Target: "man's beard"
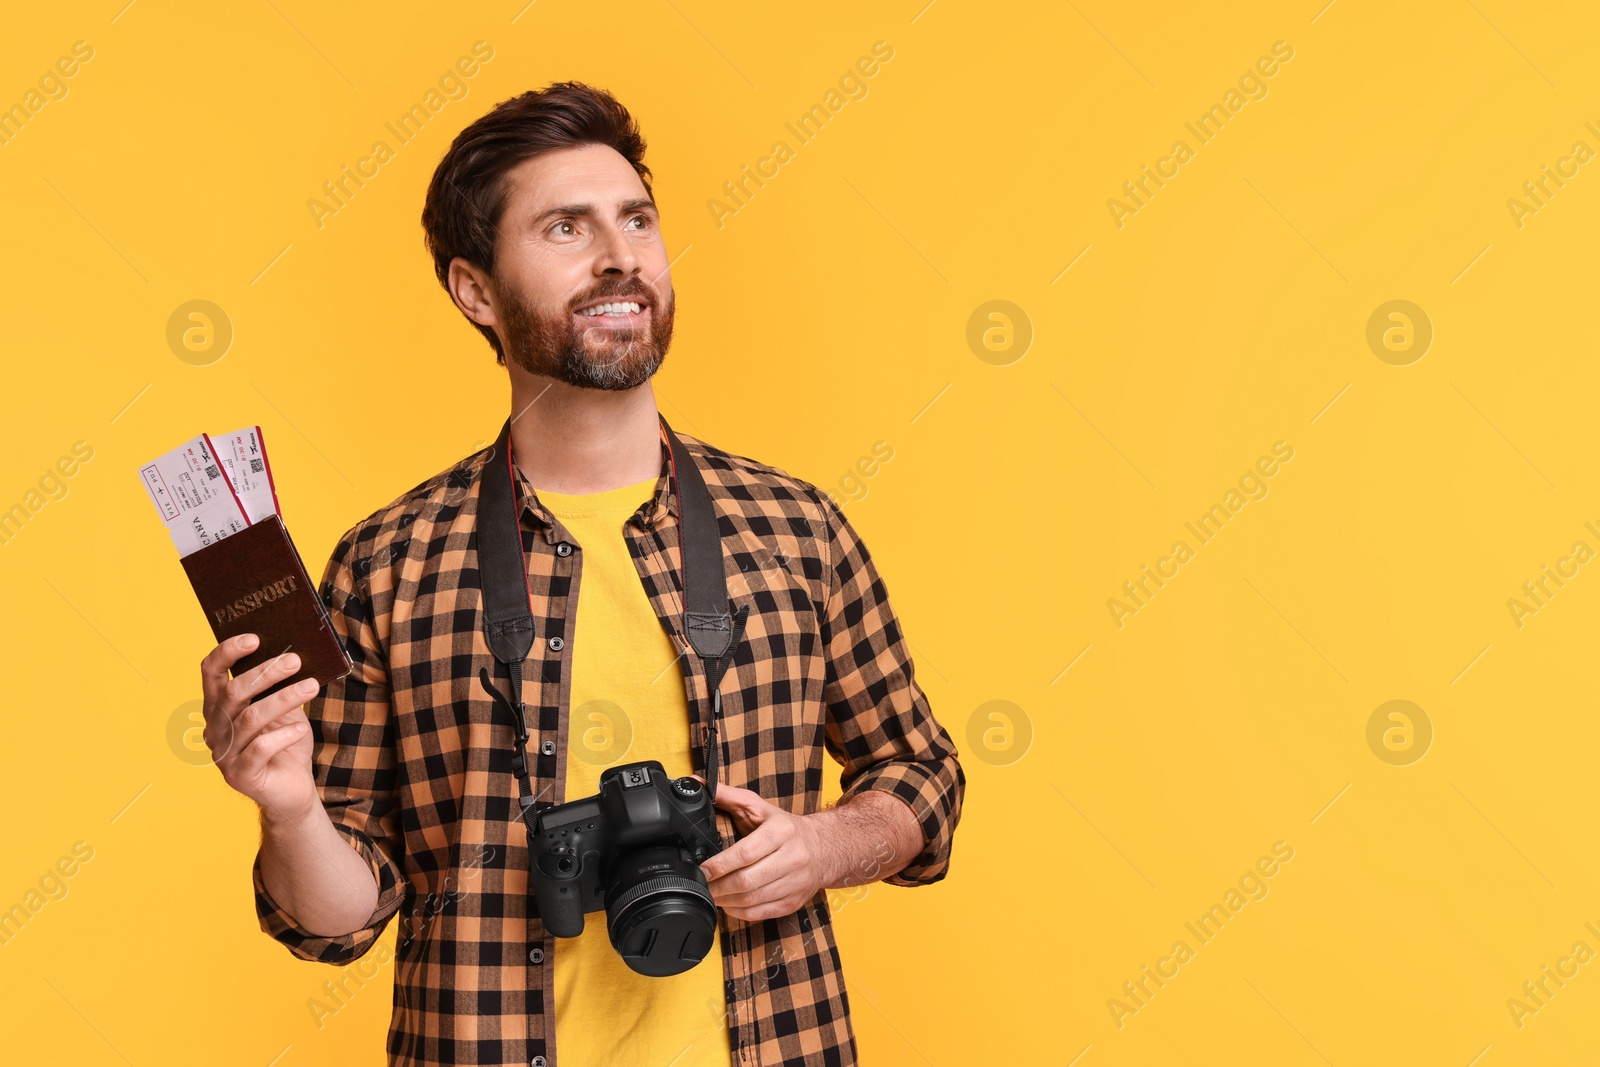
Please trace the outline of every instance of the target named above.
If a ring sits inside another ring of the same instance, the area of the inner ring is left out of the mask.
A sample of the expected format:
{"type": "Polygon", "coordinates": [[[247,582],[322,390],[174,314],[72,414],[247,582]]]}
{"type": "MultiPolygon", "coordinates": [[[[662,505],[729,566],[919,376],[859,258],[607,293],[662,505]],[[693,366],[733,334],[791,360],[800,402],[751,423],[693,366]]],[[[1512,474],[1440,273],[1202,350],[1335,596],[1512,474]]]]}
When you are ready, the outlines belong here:
{"type": "Polygon", "coordinates": [[[574,386],[610,390],[629,390],[649,380],[662,364],[672,338],[676,295],[670,296],[664,308],[637,278],[630,284],[606,287],[590,294],[581,302],[586,305],[600,298],[618,301],[650,299],[649,324],[640,328],[585,326],[569,307],[561,306],[548,311],[530,304],[508,287],[498,287],[505,354],[527,372],[550,377],[574,386]]]}

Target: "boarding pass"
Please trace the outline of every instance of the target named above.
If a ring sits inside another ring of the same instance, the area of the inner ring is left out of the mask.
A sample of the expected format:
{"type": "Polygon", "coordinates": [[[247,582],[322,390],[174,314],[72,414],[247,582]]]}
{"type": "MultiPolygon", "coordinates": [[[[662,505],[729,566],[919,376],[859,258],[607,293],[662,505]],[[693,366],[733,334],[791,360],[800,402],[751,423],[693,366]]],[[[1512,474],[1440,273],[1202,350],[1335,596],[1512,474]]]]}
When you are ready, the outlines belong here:
{"type": "MultiPolygon", "coordinates": [[[[232,440],[221,450],[204,433],[141,468],[141,481],[163,521],[182,558],[250,526],[253,519],[229,475],[228,466],[239,467],[239,455],[232,440]]],[[[264,469],[254,482],[265,482],[266,509],[262,516],[274,513],[270,476],[266,477],[264,455],[258,430],[251,427],[251,433],[241,432],[247,438],[252,436],[264,469]]],[[[258,483],[252,491],[252,506],[260,508],[263,490],[258,483]]],[[[252,469],[246,452],[245,472],[252,469]]]]}

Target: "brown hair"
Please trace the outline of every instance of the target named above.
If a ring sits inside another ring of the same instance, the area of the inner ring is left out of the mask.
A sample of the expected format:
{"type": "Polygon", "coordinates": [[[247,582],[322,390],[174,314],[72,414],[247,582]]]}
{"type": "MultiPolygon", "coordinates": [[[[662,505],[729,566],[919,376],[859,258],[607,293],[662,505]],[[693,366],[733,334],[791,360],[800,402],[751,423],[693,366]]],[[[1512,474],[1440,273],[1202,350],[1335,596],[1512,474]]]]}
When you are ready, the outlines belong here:
{"type": "MultiPolygon", "coordinates": [[[[493,275],[498,227],[507,203],[504,175],[509,169],[526,160],[549,151],[593,143],[612,147],[634,167],[652,201],[651,172],[642,160],[647,146],[634,118],[609,92],[568,80],[505,100],[461,131],[438,164],[428,187],[422,218],[427,248],[433,257],[436,275],[448,292],[449,264],[458,256],[493,275]]],[[[499,339],[490,327],[473,322],[497,353],[497,363],[505,362],[499,339]]]]}

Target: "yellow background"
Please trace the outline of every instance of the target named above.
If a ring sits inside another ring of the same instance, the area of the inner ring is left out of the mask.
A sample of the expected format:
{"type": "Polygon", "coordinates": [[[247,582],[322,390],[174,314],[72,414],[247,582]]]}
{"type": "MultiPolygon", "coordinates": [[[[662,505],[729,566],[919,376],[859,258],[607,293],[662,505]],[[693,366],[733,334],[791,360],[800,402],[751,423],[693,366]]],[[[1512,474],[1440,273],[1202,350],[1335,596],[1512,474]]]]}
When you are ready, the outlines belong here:
{"type": "Polygon", "coordinates": [[[19,100],[80,39],[95,55],[0,153],[7,231],[0,271],[8,386],[0,398],[0,508],[19,502],[80,439],[95,455],[0,553],[8,709],[0,766],[0,910],[19,902],[78,840],[95,854],[0,954],[7,1062],[380,1064],[391,967],[319,1027],[306,1004],[336,972],[298,962],[256,930],[247,871],[257,837],[251,806],[168,739],[211,641],[136,468],[199,431],[264,425],[289,526],[315,572],[347,526],[493,437],[508,409],[504,373],[434,282],[417,221],[428,176],[453,134],[499,99],[569,77],[611,88],[644,124],[680,300],[678,336],[657,385],[673,425],[836,491],[881,565],[935,711],[959,743],[970,786],[948,879],[915,892],[880,885],[835,901],[859,1044],[867,1064],[1580,1064],[1600,1047],[1600,963],[1590,962],[1519,1029],[1506,1002],[1600,927],[1592,658],[1600,591],[1591,563],[1518,629],[1506,603],[1600,521],[1600,480],[1592,469],[1600,164],[1590,163],[1520,228],[1506,202],[1600,124],[1595,14],[1579,3],[1277,4],[732,4],[331,5],[108,2],[10,9],[0,48],[0,105],[19,100]],[[481,39],[495,56],[338,214],[315,224],[306,204],[481,39]],[[1280,840],[1296,851],[1255,900],[1120,1029],[1107,1005],[1280,840]],[[1295,457],[1121,629],[1106,605],[1280,439],[1295,457]],[[1279,40],[1295,57],[1121,229],[1106,205],[1279,40]],[[1424,308],[1436,336],[1419,362],[1391,366],[1367,347],[1368,316],[1396,298],[1424,308]],[[235,334],[224,358],[196,367],[168,348],[168,316],[196,298],[221,306],[235,334]],[[1367,745],[1368,717],[1387,700],[1414,701],[1434,728],[1423,759],[1394,766],[1367,745]],[[895,53],[809,145],[784,131],[881,39],[895,53]],[[966,339],[975,309],[1010,300],[1031,322],[1032,347],[981,360],[966,339]],[[795,155],[720,227],[707,202],[784,138],[795,155]],[[880,440],[894,451],[869,479],[845,481],[880,440]]]}

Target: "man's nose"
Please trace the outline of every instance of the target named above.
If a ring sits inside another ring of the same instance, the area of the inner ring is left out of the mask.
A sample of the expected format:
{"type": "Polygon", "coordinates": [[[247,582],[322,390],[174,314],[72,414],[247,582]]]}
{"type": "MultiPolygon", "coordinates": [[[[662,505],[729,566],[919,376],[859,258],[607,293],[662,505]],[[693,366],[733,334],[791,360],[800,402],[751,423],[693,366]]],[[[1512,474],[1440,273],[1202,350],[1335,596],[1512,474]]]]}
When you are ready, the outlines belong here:
{"type": "Polygon", "coordinates": [[[597,252],[596,273],[619,272],[625,274],[635,274],[639,268],[637,256],[628,235],[620,228],[613,225],[603,227],[600,234],[600,246],[597,252]]]}

